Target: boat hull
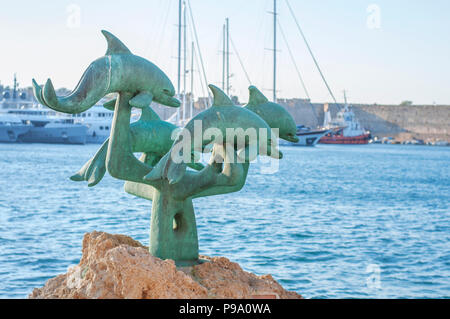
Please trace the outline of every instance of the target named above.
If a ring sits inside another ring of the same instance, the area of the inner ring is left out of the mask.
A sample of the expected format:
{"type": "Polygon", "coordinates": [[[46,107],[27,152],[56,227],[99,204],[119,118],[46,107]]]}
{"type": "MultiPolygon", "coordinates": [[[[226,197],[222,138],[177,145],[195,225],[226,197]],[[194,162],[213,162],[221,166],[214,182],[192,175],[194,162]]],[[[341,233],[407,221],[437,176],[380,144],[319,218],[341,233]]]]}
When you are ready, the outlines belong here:
{"type": "Polygon", "coordinates": [[[317,131],[297,134],[297,136],[299,140],[297,143],[285,142],[280,142],[280,145],[293,146],[314,147],[319,141],[328,131],[326,130],[324,131],[317,131]]]}
{"type": "Polygon", "coordinates": [[[93,135],[88,133],[86,139],[86,143],[89,144],[103,144],[109,136],[101,135],[93,135]]]}
{"type": "Polygon", "coordinates": [[[24,125],[0,125],[0,143],[13,143],[17,142],[20,136],[26,133],[30,130],[30,126],[24,125]]]}
{"type": "Polygon", "coordinates": [[[321,144],[342,144],[361,145],[365,145],[369,143],[370,137],[370,133],[366,134],[350,137],[338,135],[328,135],[321,138],[319,142],[321,144]]]}
{"type": "Polygon", "coordinates": [[[31,128],[28,132],[20,136],[18,140],[19,142],[28,143],[39,143],[62,144],[86,144],[86,139],[87,127],[80,125],[75,125],[70,127],[56,127],[52,128],[42,127],[35,127],[31,128]]]}

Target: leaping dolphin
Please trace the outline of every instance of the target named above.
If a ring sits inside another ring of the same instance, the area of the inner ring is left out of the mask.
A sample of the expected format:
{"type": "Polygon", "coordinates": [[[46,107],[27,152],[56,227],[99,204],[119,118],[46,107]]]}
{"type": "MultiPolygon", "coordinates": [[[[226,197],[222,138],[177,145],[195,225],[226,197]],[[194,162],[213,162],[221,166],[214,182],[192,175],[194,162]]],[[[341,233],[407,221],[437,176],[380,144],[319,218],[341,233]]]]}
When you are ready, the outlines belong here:
{"type": "MultiPolygon", "coordinates": [[[[236,106],[224,92],[214,85],[208,85],[214,96],[214,102],[212,107],[200,113],[188,122],[184,129],[188,131],[191,137],[191,151],[203,152],[206,146],[214,141],[215,136],[205,137],[205,132],[211,128],[218,129],[221,133],[223,142],[231,144],[237,147],[235,140],[231,141],[227,141],[227,129],[232,128],[245,130],[253,128],[256,136],[246,136],[245,144],[243,149],[238,150],[238,157],[245,161],[251,161],[254,159],[248,159],[239,155],[249,153],[245,151],[251,145],[256,145],[258,149],[258,154],[263,154],[278,159],[282,158],[282,153],[277,149],[271,129],[267,123],[257,114],[245,108],[236,106]],[[195,125],[199,120],[202,124],[201,136],[195,136],[196,132],[195,125]],[[266,130],[267,134],[267,140],[260,143],[260,129],[266,130]],[[201,144],[194,139],[201,138],[201,144]]],[[[167,153],[149,174],[144,177],[145,180],[155,180],[167,178],[170,184],[174,184],[180,181],[184,175],[186,170],[186,163],[175,163],[172,158],[172,152],[178,143],[183,143],[184,134],[181,133],[178,138],[173,144],[171,151],[167,153]]]]}
{"type": "Polygon", "coordinates": [[[73,92],[63,97],[57,97],[52,82],[49,78],[43,88],[33,79],[33,85],[35,97],[40,103],[60,112],[72,114],[81,113],[89,109],[108,93],[119,92],[129,92],[135,95],[130,101],[130,106],[141,108],[148,107],[152,101],[171,107],[180,107],[180,102],[174,97],[175,90],[167,75],[155,65],[146,59],[132,54],[130,50],[116,37],[107,31],[101,30],[109,45],[105,55],[90,64],[73,92]]]}
{"type": "Polygon", "coordinates": [[[254,112],[264,119],[272,129],[276,128],[279,129],[279,138],[295,143],[299,141],[298,137],[296,135],[297,130],[295,121],[294,120],[287,110],[286,110],[279,104],[271,102],[254,86],[250,86],[249,89],[250,96],[249,101],[245,108],[254,112]]]}

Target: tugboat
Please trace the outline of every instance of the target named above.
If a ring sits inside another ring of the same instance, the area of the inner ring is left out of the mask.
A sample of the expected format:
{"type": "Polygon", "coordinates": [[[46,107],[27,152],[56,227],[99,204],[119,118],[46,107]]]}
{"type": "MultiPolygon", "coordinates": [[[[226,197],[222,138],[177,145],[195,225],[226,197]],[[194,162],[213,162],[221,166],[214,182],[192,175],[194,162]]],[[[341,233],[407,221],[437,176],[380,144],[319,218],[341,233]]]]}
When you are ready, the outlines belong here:
{"type": "Polygon", "coordinates": [[[345,102],[344,109],[338,112],[336,119],[332,122],[328,104],[325,104],[324,109],[325,112],[324,127],[330,128],[330,132],[320,139],[319,143],[322,144],[368,144],[371,137],[370,132],[364,130],[361,126],[354,113],[349,106],[345,96],[345,102]]]}

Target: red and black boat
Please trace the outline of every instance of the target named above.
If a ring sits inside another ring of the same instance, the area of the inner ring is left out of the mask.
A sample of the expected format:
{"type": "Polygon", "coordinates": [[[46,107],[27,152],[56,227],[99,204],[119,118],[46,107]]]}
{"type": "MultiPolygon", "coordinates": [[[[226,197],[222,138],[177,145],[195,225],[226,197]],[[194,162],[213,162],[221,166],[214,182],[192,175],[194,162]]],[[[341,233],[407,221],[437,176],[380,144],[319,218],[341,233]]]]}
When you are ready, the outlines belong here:
{"type": "Polygon", "coordinates": [[[325,105],[325,115],[324,126],[330,128],[330,132],[320,139],[319,144],[368,144],[371,137],[370,133],[362,128],[354,113],[346,102],[344,109],[338,112],[336,118],[333,122],[327,105],[325,105]]]}

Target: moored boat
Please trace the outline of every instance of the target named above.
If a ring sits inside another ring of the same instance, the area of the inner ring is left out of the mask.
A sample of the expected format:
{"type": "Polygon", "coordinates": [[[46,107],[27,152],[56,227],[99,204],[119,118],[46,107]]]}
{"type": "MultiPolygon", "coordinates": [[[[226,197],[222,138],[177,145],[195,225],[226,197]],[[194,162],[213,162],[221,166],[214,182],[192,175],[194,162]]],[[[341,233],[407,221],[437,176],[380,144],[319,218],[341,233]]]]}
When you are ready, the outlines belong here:
{"type": "Polygon", "coordinates": [[[14,75],[14,83],[12,88],[4,91],[0,105],[0,142],[44,143],[77,144],[85,144],[88,127],[76,119],[66,114],[63,114],[41,106],[24,90],[19,90],[16,75],[14,75]]]}
{"type": "Polygon", "coordinates": [[[324,144],[368,144],[371,137],[370,133],[361,134],[353,136],[348,136],[344,135],[345,127],[339,127],[332,130],[327,134],[321,138],[319,143],[324,144]]]}
{"type": "Polygon", "coordinates": [[[85,144],[88,127],[80,123],[75,122],[73,118],[56,115],[54,111],[45,109],[42,107],[38,107],[31,109],[24,109],[8,110],[7,114],[14,115],[21,119],[22,122],[31,126],[28,131],[18,137],[17,142],[30,143],[43,143],[66,144],[85,144]]]}
{"type": "Polygon", "coordinates": [[[297,128],[297,132],[296,136],[300,139],[297,143],[285,142],[280,141],[280,145],[299,146],[309,146],[311,147],[316,145],[323,136],[329,132],[329,130],[320,128],[321,129],[312,129],[303,125],[298,125],[297,128]]]}
{"type": "Polygon", "coordinates": [[[23,123],[18,117],[4,113],[0,113],[0,143],[12,143],[17,142],[19,138],[30,130],[31,125],[27,125],[23,123]]]}
{"type": "Polygon", "coordinates": [[[331,120],[331,114],[327,103],[324,108],[325,115],[324,122],[324,127],[330,128],[330,132],[320,139],[319,143],[324,144],[348,144],[363,145],[368,144],[371,138],[371,133],[363,129],[347,102],[345,97],[345,104],[343,109],[338,112],[335,120],[331,120]]]}
{"type": "Polygon", "coordinates": [[[86,143],[101,144],[108,138],[110,134],[111,124],[114,112],[107,109],[102,106],[106,102],[103,98],[98,104],[94,106],[90,109],[80,114],[72,114],[71,116],[75,121],[83,124],[87,126],[88,128],[86,135],[86,143]]]}

